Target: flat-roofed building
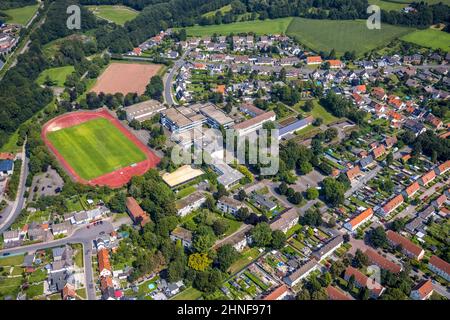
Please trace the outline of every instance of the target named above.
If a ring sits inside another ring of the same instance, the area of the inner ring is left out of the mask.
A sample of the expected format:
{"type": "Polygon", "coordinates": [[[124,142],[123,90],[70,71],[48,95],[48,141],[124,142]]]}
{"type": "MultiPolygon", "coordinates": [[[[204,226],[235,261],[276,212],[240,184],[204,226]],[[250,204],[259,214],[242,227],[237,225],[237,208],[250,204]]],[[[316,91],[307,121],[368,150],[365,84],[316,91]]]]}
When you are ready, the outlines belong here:
{"type": "Polygon", "coordinates": [[[302,129],[313,123],[314,119],[312,116],[310,116],[303,119],[295,121],[295,122],[288,125],[279,129],[279,133],[278,138],[279,140],[285,138],[285,137],[294,133],[297,131],[302,129]]]}
{"type": "Polygon", "coordinates": [[[193,180],[194,179],[204,174],[204,172],[200,169],[193,168],[192,166],[188,165],[184,165],[173,172],[171,173],[166,173],[161,176],[163,180],[168,186],[172,188],[176,187],[193,180]]]}
{"type": "Polygon", "coordinates": [[[234,169],[227,164],[223,162],[219,161],[215,161],[212,165],[213,169],[219,176],[216,181],[221,184],[227,189],[228,189],[239,183],[240,179],[244,178],[245,176],[240,172],[234,169]]]}
{"type": "Polygon", "coordinates": [[[240,208],[244,207],[243,203],[230,197],[224,196],[222,196],[217,202],[217,208],[221,211],[225,213],[229,213],[235,216],[237,212],[240,208]]]}
{"type": "Polygon", "coordinates": [[[150,120],[154,115],[166,109],[166,107],[158,101],[154,100],[148,100],[143,102],[142,102],[129,106],[125,108],[126,115],[129,122],[136,120],[142,122],[146,120],[150,120]]]}
{"type": "Polygon", "coordinates": [[[199,108],[199,112],[206,117],[207,121],[208,124],[212,127],[217,129],[221,127],[221,126],[225,128],[225,129],[230,128],[234,124],[234,120],[228,116],[221,110],[218,107],[211,103],[209,103],[199,108]]]}
{"type": "Polygon", "coordinates": [[[261,129],[262,128],[264,123],[271,121],[275,121],[276,117],[276,115],[273,111],[269,111],[262,114],[258,115],[253,118],[234,125],[234,128],[238,136],[243,136],[261,129]]]}
{"type": "Polygon", "coordinates": [[[177,201],[175,204],[177,210],[177,214],[182,217],[199,208],[204,203],[206,199],[206,195],[204,193],[200,192],[195,192],[177,201]]]}
{"type": "Polygon", "coordinates": [[[185,131],[200,127],[206,122],[206,118],[202,115],[193,113],[183,109],[184,108],[170,108],[162,111],[161,116],[161,123],[171,131],[175,133],[181,133],[185,131]]]}

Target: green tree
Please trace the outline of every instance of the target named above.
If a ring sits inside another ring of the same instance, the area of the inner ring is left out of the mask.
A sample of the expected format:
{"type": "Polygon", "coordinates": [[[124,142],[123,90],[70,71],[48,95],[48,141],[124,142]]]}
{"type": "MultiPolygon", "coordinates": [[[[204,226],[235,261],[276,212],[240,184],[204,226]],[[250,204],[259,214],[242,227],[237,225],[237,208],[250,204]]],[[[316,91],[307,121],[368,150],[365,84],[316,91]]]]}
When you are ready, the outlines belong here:
{"type": "Polygon", "coordinates": [[[280,249],[285,246],[286,240],[286,235],[280,230],[276,230],[272,232],[272,234],[271,247],[274,249],[280,249]]]}
{"type": "Polygon", "coordinates": [[[319,191],[315,188],[308,188],[306,191],[306,197],[308,200],[312,200],[317,199],[319,195],[319,191]]]}
{"type": "Polygon", "coordinates": [[[258,224],[251,230],[252,242],[255,246],[260,247],[265,247],[270,245],[271,244],[272,236],[272,232],[268,223],[264,222],[258,224]]]}
{"type": "Polygon", "coordinates": [[[217,260],[216,260],[220,270],[224,272],[239,258],[239,254],[235,248],[230,244],[226,244],[222,246],[217,250],[217,260]]]}

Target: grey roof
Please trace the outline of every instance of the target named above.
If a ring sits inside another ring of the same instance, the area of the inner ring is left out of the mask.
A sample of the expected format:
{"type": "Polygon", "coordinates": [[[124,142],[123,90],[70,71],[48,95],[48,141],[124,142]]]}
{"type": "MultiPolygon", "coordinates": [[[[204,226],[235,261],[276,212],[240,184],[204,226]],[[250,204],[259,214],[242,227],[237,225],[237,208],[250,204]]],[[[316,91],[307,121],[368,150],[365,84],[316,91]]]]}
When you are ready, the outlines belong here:
{"type": "Polygon", "coordinates": [[[325,255],[331,252],[337,246],[343,243],[343,237],[340,235],[338,235],[331,240],[322,247],[314,252],[313,255],[314,256],[318,258],[319,260],[325,255]]]}
{"type": "Polygon", "coordinates": [[[423,219],[428,219],[433,213],[434,215],[435,210],[434,206],[430,205],[428,207],[421,212],[419,213],[419,217],[423,219]]]}
{"type": "Polygon", "coordinates": [[[374,162],[373,156],[371,155],[368,156],[364,158],[363,158],[359,161],[360,167],[365,168],[374,162]]]}
{"type": "Polygon", "coordinates": [[[271,209],[275,207],[276,207],[276,203],[275,203],[272,201],[268,200],[265,196],[258,194],[253,194],[252,198],[260,205],[266,207],[267,209],[271,209]]]}
{"type": "Polygon", "coordinates": [[[293,207],[279,214],[277,218],[270,223],[270,226],[271,230],[281,230],[285,229],[288,225],[292,223],[292,221],[297,220],[298,222],[299,215],[297,209],[298,208],[293,207]]]}
{"type": "Polygon", "coordinates": [[[303,265],[298,269],[296,270],[286,278],[288,281],[293,282],[300,278],[313,269],[317,267],[318,264],[317,264],[316,260],[312,259],[311,259],[303,265]]]}

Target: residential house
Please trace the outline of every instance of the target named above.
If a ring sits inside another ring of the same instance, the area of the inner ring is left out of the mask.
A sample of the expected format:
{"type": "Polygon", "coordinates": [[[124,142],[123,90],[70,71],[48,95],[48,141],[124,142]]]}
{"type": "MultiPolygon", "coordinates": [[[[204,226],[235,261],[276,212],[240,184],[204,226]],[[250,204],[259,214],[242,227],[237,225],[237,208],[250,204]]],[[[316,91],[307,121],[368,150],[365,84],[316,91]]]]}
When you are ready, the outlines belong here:
{"type": "Polygon", "coordinates": [[[372,150],[373,155],[375,159],[376,159],[382,156],[386,153],[386,149],[385,149],[384,145],[381,145],[377,147],[372,150]]]}
{"type": "Polygon", "coordinates": [[[450,168],[450,160],[448,160],[443,163],[435,168],[436,174],[441,175],[445,174],[450,168]]]}
{"type": "Polygon", "coordinates": [[[62,299],[65,300],[76,300],[77,295],[75,289],[75,288],[72,284],[68,283],[67,282],[62,291],[62,299]]]}
{"type": "Polygon", "coordinates": [[[416,192],[420,190],[420,186],[418,182],[416,181],[414,182],[404,189],[403,194],[406,198],[411,199],[413,199],[412,198],[416,192]]]}
{"type": "Polygon", "coordinates": [[[419,182],[422,186],[426,186],[427,185],[431,182],[436,178],[436,173],[434,170],[430,170],[430,171],[424,174],[419,178],[419,182]]]}
{"type": "Polygon", "coordinates": [[[388,241],[389,241],[391,245],[395,246],[399,246],[400,245],[402,249],[402,252],[409,257],[417,260],[421,260],[423,257],[425,253],[423,249],[419,246],[415,244],[408,239],[401,235],[389,229],[386,233],[388,241]]]}
{"type": "Polygon", "coordinates": [[[9,176],[13,174],[14,168],[14,164],[13,160],[6,159],[8,160],[0,160],[0,177],[9,176]]]}
{"type": "Polygon", "coordinates": [[[271,221],[270,225],[271,231],[280,230],[285,233],[297,224],[299,219],[299,215],[298,211],[296,207],[291,208],[287,209],[279,214],[275,219],[271,221]]]}
{"type": "Polygon", "coordinates": [[[276,300],[282,300],[287,296],[289,292],[289,288],[284,284],[283,284],[278,287],[265,296],[264,297],[262,300],[267,300],[271,301],[276,300]]]}
{"type": "Polygon", "coordinates": [[[368,258],[370,263],[374,264],[381,268],[382,269],[389,271],[395,274],[401,272],[402,268],[403,267],[391,261],[384,257],[375,250],[371,248],[368,248],[364,253],[368,258]]]}
{"type": "Polygon", "coordinates": [[[416,300],[426,300],[430,298],[433,293],[433,285],[432,281],[430,279],[426,280],[423,280],[415,286],[412,290],[410,294],[411,299],[416,300]]]}
{"type": "Polygon", "coordinates": [[[353,232],[353,231],[357,230],[359,226],[360,226],[371,219],[372,218],[374,213],[372,208],[368,208],[356,216],[348,222],[344,224],[344,227],[348,230],[353,232]]]}
{"type": "Polygon", "coordinates": [[[171,232],[170,237],[173,241],[181,241],[182,245],[187,248],[189,248],[192,244],[192,232],[182,227],[177,227],[171,232]]]}
{"type": "Polygon", "coordinates": [[[306,58],[306,61],[307,65],[319,65],[323,63],[321,62],[323,62],[321,57],[319,56],[310,56],[306,58]]]}
{"type": "Polygon", "coordinates": [[[399,194],[390,200],[384,205],[382,207],[380,211],[381,215],[385,216],[392,212],[401,205],[404,201],[403,195],[399,194]]]}
{"type": "Polygon", "coordinates": [[[177,210],[177,214],[182,217],[199,208],[206,200],[206,195],[202,192],[195,192],[190,195],[177,201],[175,204],[177,210]]]}
{"type": "Polygon", "coordinates": [[[312,272],[318,269],[320,266],[315,259],[310,259],[304,264],[299,268],[283,279],[284,282],[291,287],[295,286],[299,281],[306,277],[312,272]]]}
{"type": "Polygon", "coordinates": [[[326,288],[326,292],[329,300],[354,300],[354,298],[349,295],[345,293],[341,290],[331,285],[330,285],[326,288]]]}
{"type": "Polygon", "coordinates": [[[101,277],[107,277],[112,275],[112,270],[109,258],[109,254],[107,249],[102,249],[97,252],[98,263],[98,267],[99,273],[101,277]]]}
{"type": "Polygon", "coordinates": [[[3,232],[3,240],[5,244],[16,242],[18,242],[20,239],[20,235],[18,230],[10,230],[12,231],[7,231],[3,232]]]}
{"type": "Polygon", "coordinates": [[[444,194],[442,194],[436,199],[432,202],[432,205],[437,209],[438,209],[444,205],[447,201],[447,196],[444,194]]]}
{"type": "Polygon", "coordinates": [[[442,259],[438,257],[434,254],[430,259],[429,261],[428,268],[443,278],[448,281],[450,281],[450,264],[442,259]]]}
{"type": "Polygon", "coordinates": [[[347,170],[346,174],[351,183],[352,182],[359,176],[363,174],[362,173],[359,166],[358,165],[354,167],[348,170],[347,170]]]}
{"type": "Polygon", "coordinates": [[[323,246],[314,252],[312,253],[312,257],[316,259],[319,262],[325,259],[332,254],[337,249],[343,244],[343,236],[339,235],[329,241],[323,246]]]}
{"type": "Polygon", "coordinates": [[[370,295],[373,298],[377,298],[381,296],[381,295],[385,290],[385,289],[381,284],[377,283],[374,279],[370,279],[365,275],[358,270],[350,266],[349,265],[345,271],[344,279],[347,281],[353,276],[355,280],[355,285],[359,288],[367,287],[369,289],[370,295]]]}
{"type": "Polygon", "coordinates": [[[217,208],[221,211],[225,213],[229,213],[233,215],[237,215],[236,214],[239,209],[244,207],[243,203],[232,198],[224,196],[222,196],[217,202],[217,208]]]}

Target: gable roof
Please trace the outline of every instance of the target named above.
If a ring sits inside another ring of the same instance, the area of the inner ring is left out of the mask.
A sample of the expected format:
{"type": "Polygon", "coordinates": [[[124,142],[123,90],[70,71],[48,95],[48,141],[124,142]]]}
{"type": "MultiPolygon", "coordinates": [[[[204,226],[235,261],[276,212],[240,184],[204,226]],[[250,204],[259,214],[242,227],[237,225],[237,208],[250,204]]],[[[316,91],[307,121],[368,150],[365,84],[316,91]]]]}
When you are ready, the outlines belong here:
{"type": "Polygon", "coordinates": [[[109,254],[107,249],[102,249],[97,252],[98,263],[98,267],[101,273],[104,269],[109,270],[111,273],[111,267],[109,259],[109,254]]]}
{"type": "Polygon", "coordinates": [[[432,265],[446,273],[448,275],[450,275],[450,264],[442,259],[435,255],[434,255],[430,258],[429,263],[432,265]]]}
{"type": "Polygon", "coordinates": [[[355,279],[355,283],[356,281],[360,286],[365,287],[370,283],[372,288],[369,288],[373,295],[378,296],[382,295],[380,294],[384,291],[384,287],[373,279],[371,280],[365,275],[358,270],[350,266],[349,265],[345,271],[345,277],[348,278],[352,276],[353,275],[355,279]]]}
{"type": "Polygon", "coordinates": [[[401,245],[403,249],[414,255],[415,257],[419,257],[422,254],[423,250],[421,247],[415,244],[408,239],[401,235],[389,229],[386,233],[387,237],[390,241],[396,245],[401,245]]]}
{"type": "Polygon", "coordinates": [[[419,182],[415,181],[407,187],[406,186],[405,191],[408,197],[410,197],[416,193],[420,188],[419,182]]]}
{"type": "Polygon", "coordinates": [[[329,285],[326,289],[326,290],[329,300],[354,300],[352,297],[346,294],[339,289],[331,285],[329,285]]]}
{"type": "Polygon", "coordinates": [[[395,263],[387,259],[381,255],[375,250],[371,248],[369,248],[363,253],[365,253],[371,262],[377,265],[381,268],[385,270],[387,270],[393,273],[399,273],[402,269],[402,267],[395,263]]]}
{"type": "Polygon", "coordinates": [[[265,300],[276,300],[281,296],[286,293],[289,289],[288,288],[285,284],[282,284],[282,285],[278,287],[262,299],[265,300]]]}
{"type": "Polygon", "coordinates": [[[431,280],[429,278],[428,280],[424,280],[417,284],[412,290],[413,291],[417,291],[421,298],[421,299],[425,299],[427,296],[433,292],[433,285],[431,280]]]}
{"type": "Polygon", "coordinates": [[[368,208],[352,219],[348,222],[352,227],[353,228],[358,225],[364,220],[369,217],[373,215],[373,213],[374,213],[372,208],[368,208]]]}

